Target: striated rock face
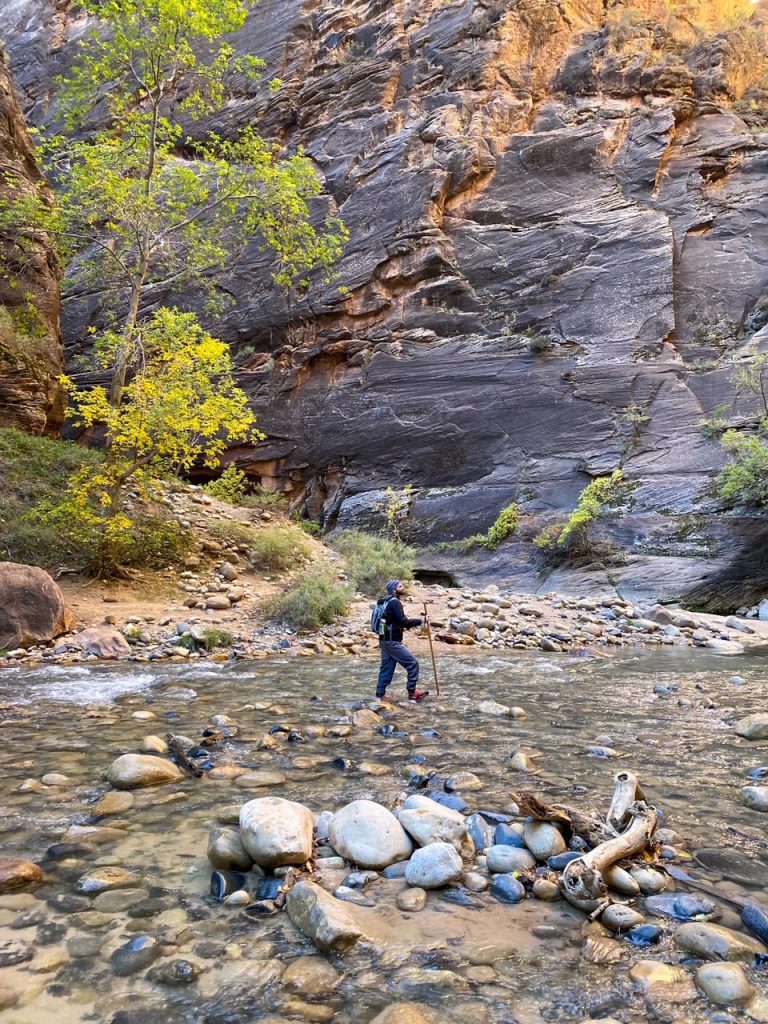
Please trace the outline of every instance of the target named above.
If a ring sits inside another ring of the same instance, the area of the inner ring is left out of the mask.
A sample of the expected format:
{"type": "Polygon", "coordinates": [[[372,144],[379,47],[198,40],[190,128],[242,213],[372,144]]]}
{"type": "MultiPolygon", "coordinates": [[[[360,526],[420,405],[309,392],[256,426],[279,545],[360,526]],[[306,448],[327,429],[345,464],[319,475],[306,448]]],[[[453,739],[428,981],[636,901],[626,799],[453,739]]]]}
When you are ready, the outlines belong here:
{"type": "MultiPolygon", "coordinates": [[[[235,303],[213,329],[230,341],[268,441],[232,455],[265,484],[283,488],[325,526],[372,524],[385,487],[415,486],[408,530],[420,542],[459,538],[487,528],[504,505],[517,500],[538,529],[553,512],[569,511],[588,480],[620,465],[634,486],[630,500],[608,532],[630,554],[624,565],[543,576],[530,541],[462,559],[448,553],[424,555],[421,569],[476,581],[509,581],[535,589],[618,590],[626,596],[692,600],[703,606],[733,607],[768,591],[768,527],[757,517],[721,513],[709,487],[724,458],[717,440],[703,436],[700,425],[721,404],[736,421],[755,415],[754,402],[734,395],[728,364],[745,345],[768,346],[768,137],[763,25],[717,34],[717,3],[701,0],[696,29],[653,0],[472,0],[462,3],[443,0],[262,0],[234,42],[241,51],[261,53],[284,84],[277,96],[241,88],[224,113],[201,126],[227,134],[253,122],[291,148],[302,144],[326,179],[329,205],[338,207],[352,234],[337,279],[349,293],[316,282],[304,296],[285,296],[269,286],[269,255],[253,247],[222,281],[235,303]]],[[[71,42],[84,26],[48,0],[20,0],[0,20],[31,117],[40,124],[51,116],[47,82],[71,57],[71,42]]],[[[66,304],[65,335],[72,353],[87,343],[86,328],[96,315],[91,297],[66,304]]]]}
{"type": "MultiPolygon", "coordinates": [[[[0,425],[18,427],[32,433],[57,434],[63,418],[64,398],[58,379],[63,366],[59,327],[59,272],[48,238],[40,232],[25,236],[20,248],[12,231],[0,225],[0,251],[3,257],[3,269],[0,275],[0,425]]],[[[49,194],[35,163],[32,143],[12,87],[5,58],[0,52],[0,198],[26,196],[41,187],[49,194]]]]}

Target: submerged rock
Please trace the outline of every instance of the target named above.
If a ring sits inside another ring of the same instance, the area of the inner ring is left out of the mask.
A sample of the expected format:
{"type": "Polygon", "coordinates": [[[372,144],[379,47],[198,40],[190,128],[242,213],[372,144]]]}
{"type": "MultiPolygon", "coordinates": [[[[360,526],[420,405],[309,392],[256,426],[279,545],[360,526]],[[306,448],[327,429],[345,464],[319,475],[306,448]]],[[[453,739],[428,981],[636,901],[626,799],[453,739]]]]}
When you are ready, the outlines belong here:
{"type": "Polygon", "coordinates": [[[286,902],[287,911],[293,923],[308,937],[312,940],[320,951],[327,952],[331,950],[342,951],[348,949],[364,936],[363,929],[357,921],[349,905],[335,899],[313,882],[302,880],[289,891],[286,902]]]}
{"type": "Polygon", "coordinates": [[[124,754],[117,758],[110,766],[106,774],[107,780],[115,789],[128,790],[175,782],[185,778],[179,768],[169,760],[151,755],[133,754],[124,754]]]}
{"type": "Polygon", "coordinates": [[[367,800],[356,800],[333,815],[329,828],[329,835],[333,848],[346,859],[364,868],[381,869],[409,857],[413,849],[413,844],[400,822],[389,810],[377,803],[367,800]]]}
{"type": "Polygon", "coordinates": [[[427,1006],[422,1009],[419,1003],[398,1003],[386,1008],[372,1020],[370,1024],[432,1024],[434,1018],[426,1016],[423,1011],[428,1010],[427,1006]]]}
{"type": "Polygon", "coordinates": [[[137,874],[118,866],[105,866],[91,870],[79,878],[75,886],[75,892],[94,896],[100,893],[116,889],[134,887],[139,883],[140,879],[137,874]]]}
{"type": "Polygon", "coordinates": [[[721,1005],[740,1005],[748,1002],[755,996],[755,990],[747,978],[742,967],[734,963],[709,963],[703,965],[696,970],[695,981],[696,985],[711,1001],[721,1005]]]}
{"type": "Polygon", "coordinates": [[[138,935],[116,949],[110,956],[110,963],[115,974],[121,977],[132,975],[150,965],[161,953],[160,945],[157,939],[149,935],[138,935]]]}
{"type": "Polygon", "coordinates": [[[675,940],[678,947],[698,957],[708,960],[723,960],[753,963],[757,955],[764,955],[768,953],[768,948],[762,943],[748,935],[735,932],[728,928],[708,923],[691,922],[682,925],[675,934],[675,940]]]}
{"type": "Polygon", "coordinates": [[[252,800],[243,805],[240,812],[241,843],[255,863],[267,868],[296,864],[301,865],[310,859],[312,853],[314,824],[311,812],[301,804],[275,797],[265,797],[252,800]]]}
{"type": "Polygon", "coordinates": [[[768,738],[768,713],[764,712],[759,712],[747,716],[737,721],[733,727],[737,735],[750,740],[759,740],[768,738]]]}
{"type": "Polygon", "coordinates": [[[0,858],[0,893],[8,893],[40,884],[43,880],[43,872],[39,866],[30,861],[14,858],[0,858]]]}
{"type": "Polygon", "coordinates": [[[751,809],[762,812],[768,811],[768,786],[746,786],[741,789],[741,798],[744,805],[751,809]]]}
{"type": "Polygon", "coordinates": [[[330,995],[338,985],[341,979],[339,974],[327,960],[318,956],[300,956],[289,964],[282,976],[281,985],[289,991],[306,999],[311,1000],[323,999],[330,995]]]}

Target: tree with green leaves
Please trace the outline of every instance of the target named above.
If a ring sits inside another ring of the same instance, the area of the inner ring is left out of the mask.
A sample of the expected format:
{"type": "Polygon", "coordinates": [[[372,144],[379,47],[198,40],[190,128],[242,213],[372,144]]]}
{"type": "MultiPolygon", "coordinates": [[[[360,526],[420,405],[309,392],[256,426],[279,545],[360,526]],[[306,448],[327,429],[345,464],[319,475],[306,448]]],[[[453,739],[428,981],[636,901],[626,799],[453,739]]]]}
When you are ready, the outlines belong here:
{"type": "Polygon", "coordinates": [[[263,62],[252,56],[237,57],[226,35],[242,27],[254,0],[80,0],[80,7],[96,20],[72,72],[59,86],[61,133],[41,139],[40,153],[57,195],[55,208],[42,192],[0,204],[0,227],[15,245],[17,258],[44,230],[57,240],[67,270],[64,287],[98,292],[102,298],[100,326],[92,329],[95,364],[108,376],[109,386],[82,390],[65,378],[74,420],[103,436],[107,455],[99,471],[76,479],[65,502],[48,516],[98,539],[98,572],[111,571],[132,524],[124,506],[127,487],[144,494],[160,476],[190,470],[195,463],[215,467],[226,444],[258,437],[245,395],[235,385],[228,347],[203,331],[193,315],[159,305],[165,295],[189,291],[216,299],[215,273],[231,266],[243,246],[255,240],[274,255],[272,278],[277,287],[306,287],[309,272],[318,268],[328,274],[348,235],[340,219],[330,216],[319,224],[310,207],[323,188],[311,162],[300,152],[288,156],[249,128],[234,138],[190,136],[190,123],[224,104],[231,85],[255,79],[263,70],[263,62]],[[143,314],[150,298],[155,312],[143,314]]]}
{"type": "Polygon", "coordinates": [[[263,70],[263,62],[252,56],[238,57],[223,36],[243,26],[251,0],[82,0],[81,7],[98,19],[95,29],[83,40],[81,56],[70,76],[61,83],[61,111],[66,131],[41,141],[44,166],[56,187],[58,209],[29,197],[0,210],[0,226],[14,234],[20,249],[36,230],[46,229],[57,239],[68,266],[65,287],[97,287],[102,292],[112,358],[110,403],[119,407],[126,378],[143,359],[142,303],[151,288],[153,298],[184,289],[216,294],[214,273],[228,266],[245,244],[255,238],[274,254],[273,280],[278,285],[306,284],[308,271],[320,267],[328,272],[348,236],[341,221],[330,216],[319,228],[313,224],[310,207],[323,188],[311,162],[300,152],[286,157],[250,128],[234,139],[188,137],[180,120],[207,114],[223,104],[232,81],[255,79],[263,70]],[[71,131],[85,123],[87,136],[74,138],[71,131]],[[106,122],[106,126],[91,130],[87,126],[106,122]]]}

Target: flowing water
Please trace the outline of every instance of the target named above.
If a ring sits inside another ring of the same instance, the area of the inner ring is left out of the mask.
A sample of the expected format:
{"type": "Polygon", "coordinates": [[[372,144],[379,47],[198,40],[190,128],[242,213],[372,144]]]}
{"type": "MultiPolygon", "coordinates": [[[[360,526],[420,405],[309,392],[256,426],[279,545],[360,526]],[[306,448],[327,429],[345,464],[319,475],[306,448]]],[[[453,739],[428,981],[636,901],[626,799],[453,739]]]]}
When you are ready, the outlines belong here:
{"type": "MultiPolygon", "coordinates": [[[[497,656],[454,655],[441,657],[442,697],[417,706],[406,703],[399,674],[390,691],[400,701],[389,719],[403,737],[356,729],[346,739],[317,734],[371,700],[376,665],[369,659],[288,658],[227,665],[57,667],[7,670],[0,677],[3,758],[2,855],[36,859],[46,870],[45,884],[31,892],[0,896],[0,962],[4,983],[22,993],[19,1003],[1,1016],[9,1024],[80,1022],[226,1024],[263,1020],[314,1019],[346,1024],[370,1021],[386,1004],[411,999],[440,1008],[441,1020],[518,1024],[613,1016],[624,1022],[738,1020],[740,1011],[717,1009],[701,998],[681,1007],[645,1003],[627,979],[628,966],[641,957],[681,961],[670,935],[650,951],[627,947],[619,964],[590,964],[581,957],[583,917],[562,903],[499,904],[483,892],[471,909],[431,892],[426,910],[406,917],[393,906],[400,882],[375,882],[368,891],[392,940],[378,947],[327,957],[342,976],[339,986],[309,1006],[292,1004],[279,979],[287,962],[314,949],[284,914],[263,918],[211,900],[206,838],[222,809],[268,793],[299,801],[318,812],[367,796],[390,806],[407,785],[402,768],[417,759],[444,775],[467,769],[480,777],[484,788],[463,795],[472,809],[505,812],[516,789],[532,790],[545,800],[606,813],[616,770],[631,769],[690,851],[716,847],[740,852],[740,867],[718,875],[687,859],[681,866],[725,895],[763,899],[768,863],[763,816],[741,805],[738,793],[750,770],[768,762],[768,743],[736,738],[731,719],[765,708],[767,657],[720,658],[694,651],[640,651],[601,660],[539,655],[497,656]],[[196,738],[216,713],[230,716],[239,732],[215,753],[216,762],[280,771],[286,781],[268,789],[247,790],[233,778],[193,780],[136,791],[134,806],[91,833],[93,803],[108,789],[101,774],[119,753],[139,750],[143,736],[169,731],[196,738]],[[145,970],[126,978],[115,976],[109,957],[113,950],[140,933],[157,937],[168,957],[187,959],[201,969],[196,983],[178,988],[152,980],[145,970]],[[88,869],[117,864],[139,876],[125,897],[76,897],[73,885],[88,869]],[[306,743],[285,743],[276,751],[258,751],[259,739],[278,723],[310,733],[306,743]],[[527,719],[495,718],[478,712],[477,702],[486,698],[524,707],[527,719]],[[510,772],[509,755],[518,747],[539,752],[535,776],[510,772]],[[68,782],[38,790],[19,787],[50,772],[65,773],[68,782]],[[609,737],[619,757],[604,759],[588,752],[596,740],[609,737]],[[677,688],[667,697],[653,693],[657,685],[677,688]],[[152,711],[155,720],[135,720],[136,711],[152,711]],[[339,756],[353,762],[346,770],[333,766],[339,756]],[[744,684],[728,682],[738,672],[744,684]]],[[[720,923],[738,927],[738,916],[724,903],[720,923]]],[[[760,992],[766,989],[758,970],[749,973],[760,992]]]]}

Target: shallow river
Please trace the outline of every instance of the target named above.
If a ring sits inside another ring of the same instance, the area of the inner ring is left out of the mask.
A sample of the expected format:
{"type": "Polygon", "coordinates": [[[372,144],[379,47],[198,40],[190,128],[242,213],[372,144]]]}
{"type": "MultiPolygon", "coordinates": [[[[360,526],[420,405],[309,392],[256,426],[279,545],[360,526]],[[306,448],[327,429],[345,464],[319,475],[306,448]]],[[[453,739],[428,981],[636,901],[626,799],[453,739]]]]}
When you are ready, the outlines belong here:
{"type": "MultiPolygon", "coordinates": [[[[5,671],[0,677],[2,732],[2,853],[42,862],[46,884],[29,893],[0,896],[0,961],[4,983],[24,992],[18,1005],[2,1014],[3,1024],[89,1021],[119,1024],[232,1024],[290,1018],[291,997],[280,983],[280,973],[294,957],[314,952],[285,914],[264,918],[211,900],[205,841],[222,808],[269,793],[302,802],[317,812],[366,796],[390,805],[408,786],[401,770],[419,754],[443,776],[462,768],[480,776],[484,789],[464,795],[470,808],[505,812],[516,789],[534,790],[542,799],[606,813],[617,769],[634,770],[667,825],[682,835],[689,851],[715,847],[742,852],[741,866],[724,877],[686,859],[680,866],[722,893],[767,901],[768,845],[764,837],[765,817],[738,802],[749,770],[768,763],[768,742],[750,743],[735,736],[729,719],[766,708],[767,657],[721,658],[697,652],[663,650],[592,659],[526,654],[513,657],[458,655],[440,657],[443,697],[415,707],[402,701],[404,687],[398,673],[390,693],[400,701],[390,720],[405,738],[356,729],[349,738],[320,737],[259,752],[259,738],[278,722],[301,729],[338,722],[371,699],[376,665],[365,659],[290,658],[226,665],[65,667],[5,671]],[[84,835],[67,856],[54,844],[78,838],[78,826],[93,826],[90,808],[107,789],[101,774],[119,753],[139,750],[143,736],[173,731],[196,739],[214,714],[229,714],[239,733],[215,753],[215,762],[281,771],[286,782],[267,790],[246,790],[234,780],[204,778],[135,792],[135,805],[121,816],[100,819],[102,831],[84,835]],[[188,959],[201,969],[194,984],[176,988],[150,979],[145,971],[119,978],[109,965],[111,951],[139,933],[157,937],[169,957],[188,959]],[[125,899],[75,896],[75,880],[96,865],[121,865],[140,876],[125,899]],[[479,714],[475,703],[486,698],[522,706],[529,716],[520,721],[479,714]],[[508,757],[519,746],[538,753],[535,776],[511,772],[508,757]],[[69,777],[64,785],[20,792],[23,782],[54,771],[69,777]],[[608,736],[620,757],[605,760],[588,752],[597,738],[608,736]],[[386,767],[366,775],[356,767],[362,762],[386,767]],[[653,693],[658,684],[678,689],[668,697],[653,693]],[[157,720],[133,720],[136,711],[152,711],[157,720]],[[332,766],[338,756],[353,761],[347,770],[332,766]]],[[[385,948],[328,957],[342,976],[337,989],[314,1002],[317,1020],[365,1024],[390,1003],[410,999],[441,1008],[441,1020],[499,1024],[536,1024],[613,1016],[622,1021],[736,1021],[740,1011],[718,1009],[703,999],[677,1007],[646,1003],[627,978],[628,967],[641,957],[681,961],[670,937],[649,951],[629,947],[618,965],[591,965],[581,955],[583,917],[560,903],[499,904],[484,892],[469,909],[431,892],[426,910],[407,917],[393,907],[399,882],[376,882],[368,890],[385,925],[398,937],[385,948]]],[[[724,903],[721,923],[737,927],[739,918],[724,903]]],[[[760,993],[768,990],[758,971],[749,973],[760,993]]]]}

